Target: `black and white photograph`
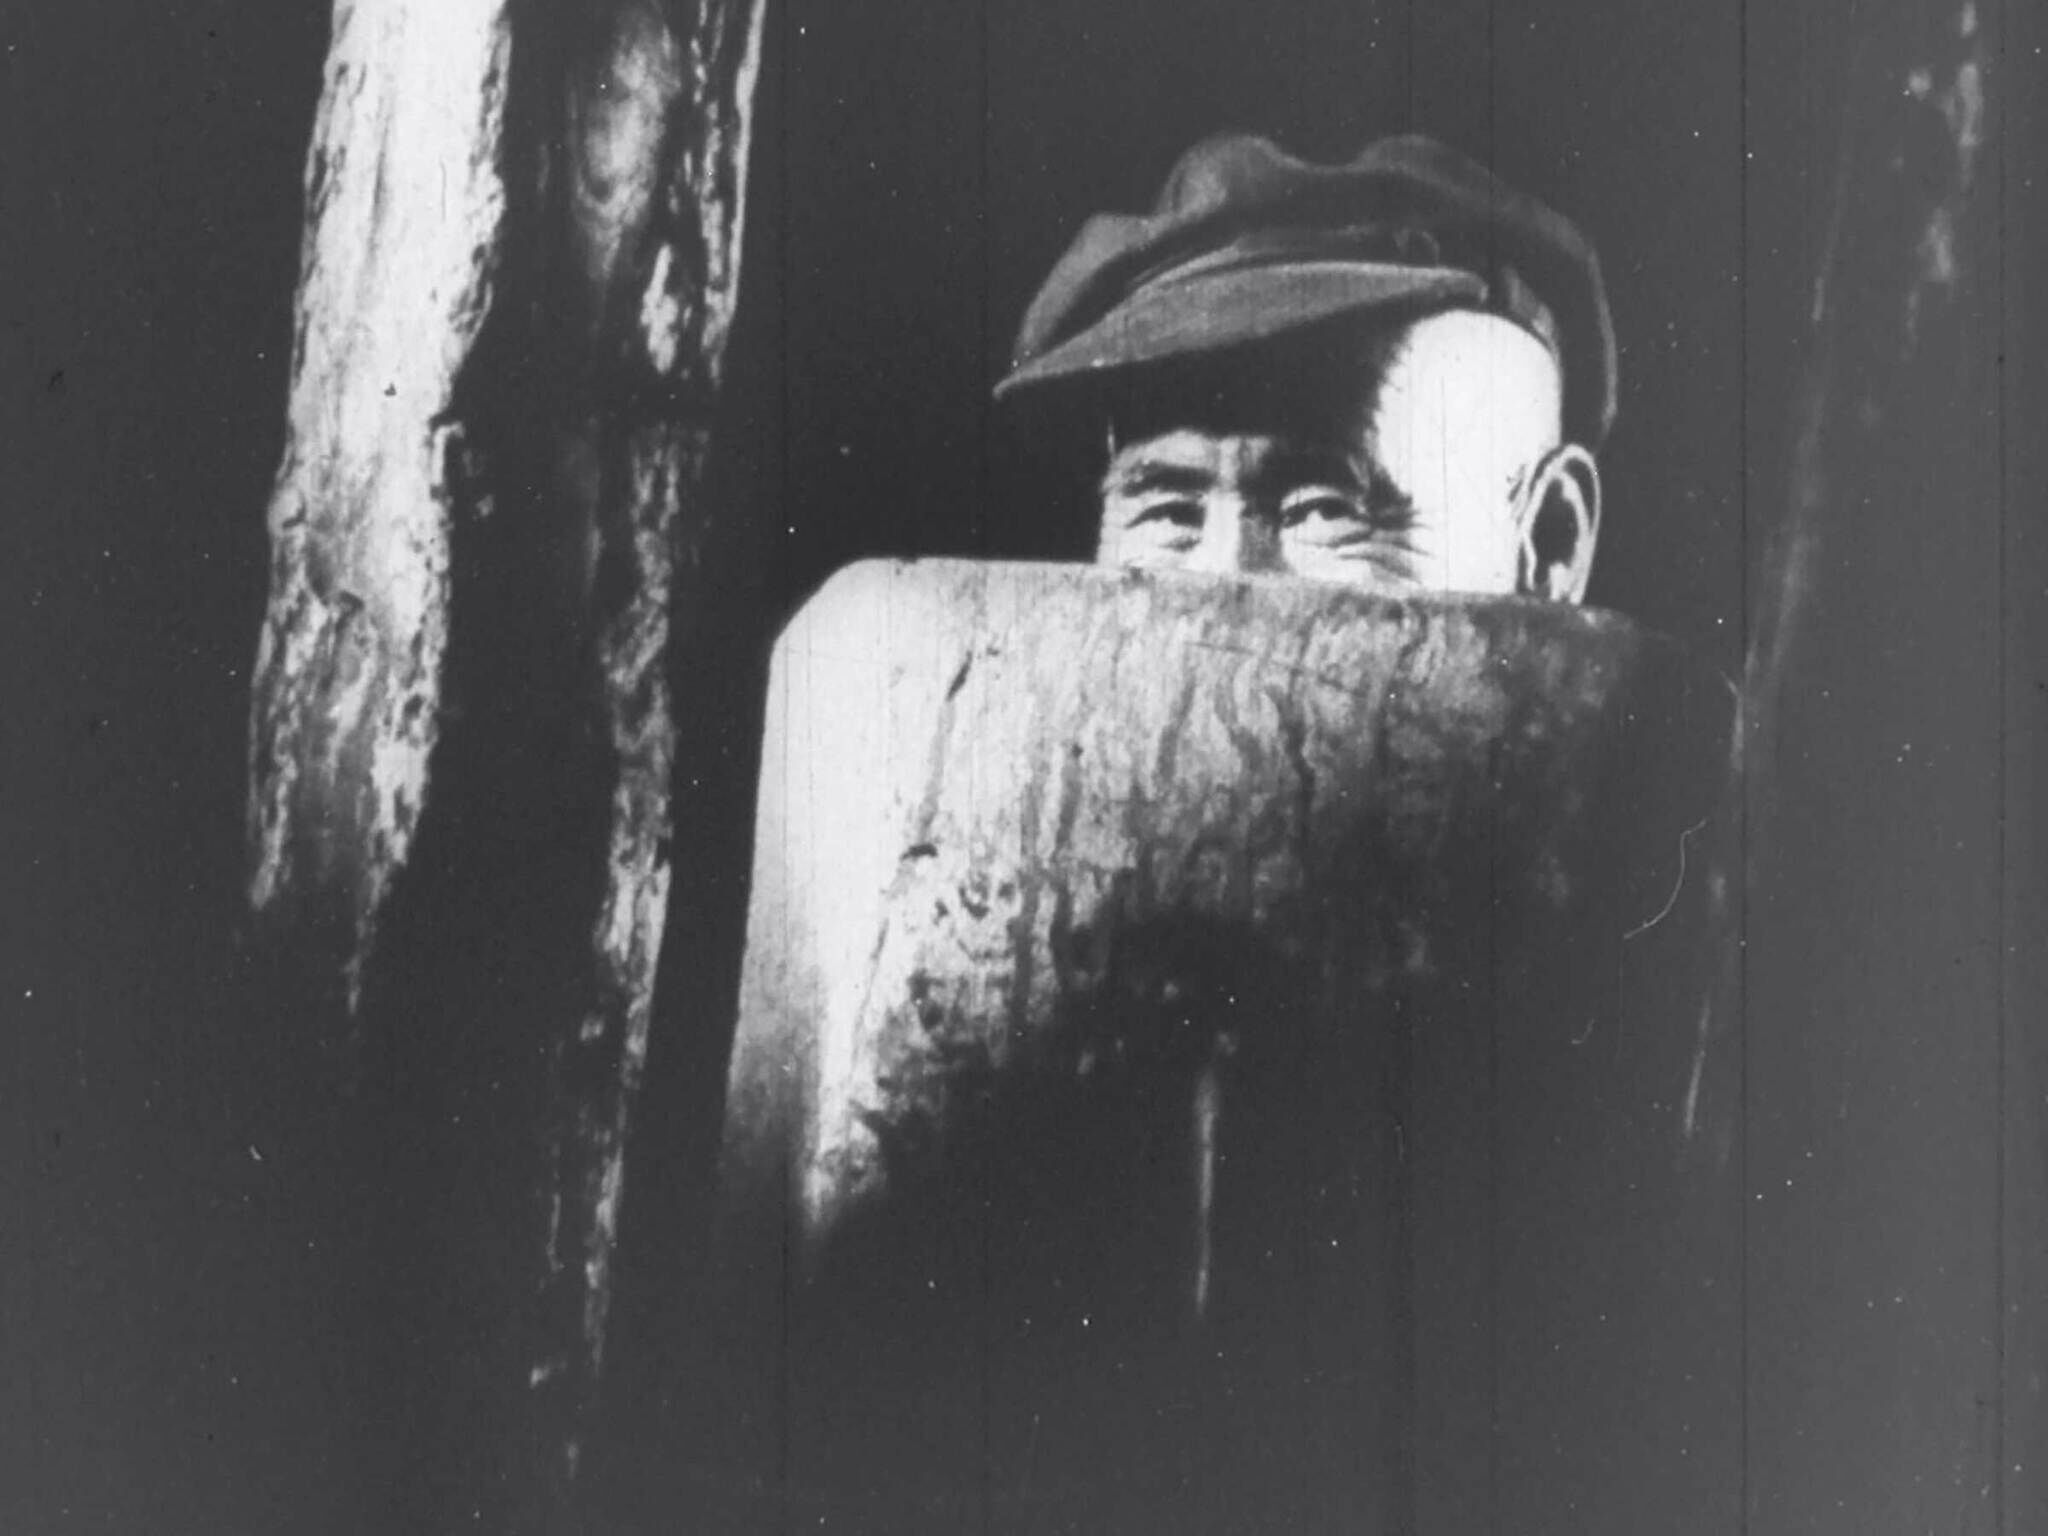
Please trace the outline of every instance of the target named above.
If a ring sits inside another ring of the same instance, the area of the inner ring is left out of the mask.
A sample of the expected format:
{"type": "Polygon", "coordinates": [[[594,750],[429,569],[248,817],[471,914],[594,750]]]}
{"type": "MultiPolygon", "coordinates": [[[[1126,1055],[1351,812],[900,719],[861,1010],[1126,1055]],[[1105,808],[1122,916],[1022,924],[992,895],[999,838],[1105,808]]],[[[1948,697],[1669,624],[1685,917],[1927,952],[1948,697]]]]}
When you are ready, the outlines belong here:
{"type": "Polygon", "coordinates": [[[2040,1536],[2048,1531],[2048,257],[2048,18],[2026,0],[261,0],[14,0],[0,9],[0,785],[0,1533],[1009,1536],[2040,1536]]]}

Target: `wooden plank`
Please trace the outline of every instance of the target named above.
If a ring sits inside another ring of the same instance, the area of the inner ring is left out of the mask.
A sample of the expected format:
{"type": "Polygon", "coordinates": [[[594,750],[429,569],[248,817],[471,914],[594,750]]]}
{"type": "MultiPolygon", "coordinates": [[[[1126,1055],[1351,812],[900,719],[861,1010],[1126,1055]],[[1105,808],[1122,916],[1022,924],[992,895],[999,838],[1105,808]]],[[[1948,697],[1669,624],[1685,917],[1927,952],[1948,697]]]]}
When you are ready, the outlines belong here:
{"type": "Polygon", "coordinates": [[[555,1094],[544,1196],[549,1208],[542,1344],[530,1380],[563,1420],[564,1476],[574,1476],[601,1369],[632,1107],[643,1075],[669,894],[675,720],[668,672],[676,630],[691,623],[716,576],[702,556],[716,514],[702,495],[717,392],[739,287],[748,138],[763,10],[760,0],[661,5],[625,0],[578,19],[563,105],[566,175],[556,210],[568,259],[560,299],[569,317],[556,341],[569,372],[550,450],[564,504],[558,511],[589,552],[585,626],[592,647],[587,716],[607,797],[601,887],[589,937],[590,969],[553,1044],[555,1094]]]}
{"type": "Polygon", "coordinates": [[[416,1246],[476,1219],[448,1202],[503,1200],[458,1171],[480,1155],[538,1177],[521,1315],[505,1319],[525,1380],[492,1384],[537,1439],[555,1510],[566,1510],[598,1390],[631,1113],[646,1058],[669,890],[676,719],[669,683],[680,633],[706,604],[709,531],[704,478],[741,266],[745,175],[763,9],[758,0],[618,0],[593,6],[346,0],[338,8],[312,153],[288,444],[271,505],[273,571],[252,712],[249,893],[283,959],[280,997],[335,1028],[347,1050],[331,1086],[344,1098],[373,1076],[366,1063],[410,1062],[404,1082],[380,1081],[354,1124],[372,1141],[416,1112],[433,1127],[463,1125],[447,1108],[480,1098],[530,1107],[518,1130],[440,1131],[381,1170],[406,1209],[393,1231],[416,1246]],[[505,992],[507,942],[546,956],[546,979],[519,997],[505,992]],[[435,867],[413,869],[424,827],[435,867]]]}
{"type": "Polygon", "coordinates": [[[1629,1529],[1631,1491],[1653,1486],[1663,1529],[1726,1529],[1735,1438],[1684,1441],[1679,1423],[1720,1418],[1740,1391],[1733,1172],[1691,1111],[1698,1011],[1715,970],[1714,824],[1728,776],[1733,690],[1619,617],[1525,601],[1396,600],[1295,583],[933,562],[858,567],[834,580],[783,636],[770,695],[748,946],[726,1128],[719,1414],[703,1431],[704,1478],[781,1488],[790,1510],[922,1530],[969,1518],[1215,1527],[1462,1528],[1486,1516],[1496,1461],[1513,1508],[1546,1530],[1574,1509],[1596,1529],[1629,1529]],[[1611,1477],[1616,1457],[1655,1475],[1611,1477]],[[1602,1408],[1561,1419],[1557,1400],[1602,1408]]]}
{"type": "Polygon", "coordinates": [[[460,495],[461,427],[453,408],[456,381],[489,310],[505,196],[500,164],[510,27],[504,0],[340,0],[306,175],[306,219],[286,446],[269,507],[273,569],[253,688],[249,816],[252,905],[302,932],[321,931],[353,1012],[389,889],[406,862],[429,794],[430,762],[442,728],[442,666],[448,640],[451,524],[460,495]]]}

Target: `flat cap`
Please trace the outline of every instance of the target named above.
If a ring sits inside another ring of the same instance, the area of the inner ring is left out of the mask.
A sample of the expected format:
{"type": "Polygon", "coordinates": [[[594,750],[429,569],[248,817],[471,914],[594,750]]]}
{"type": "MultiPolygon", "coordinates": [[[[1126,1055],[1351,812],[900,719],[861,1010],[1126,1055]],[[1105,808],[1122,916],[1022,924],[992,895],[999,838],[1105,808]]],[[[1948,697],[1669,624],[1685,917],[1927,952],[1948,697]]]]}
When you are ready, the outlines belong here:
{"type": "Polygon", "coordinates": [[[1230,135],[1208,139],[1181,157],[1150,214],[1092,216],[1052,271],[1027,312],[999,396],[1033,385],[1241,345],[1369,309],[1399,305],[1419,312],[1465,306],[1500,313],[1534,331],[1557,352],[1564,376],[1565,427],[1573,439],[1598,447],[1616,412],[1616,352],[1611,318],[1596,254],[1573,223],[1451,148],[1419,134],[1377,140],[1346,164],[1322,165],[1299,160],[1260,136],[1230,135]]]}

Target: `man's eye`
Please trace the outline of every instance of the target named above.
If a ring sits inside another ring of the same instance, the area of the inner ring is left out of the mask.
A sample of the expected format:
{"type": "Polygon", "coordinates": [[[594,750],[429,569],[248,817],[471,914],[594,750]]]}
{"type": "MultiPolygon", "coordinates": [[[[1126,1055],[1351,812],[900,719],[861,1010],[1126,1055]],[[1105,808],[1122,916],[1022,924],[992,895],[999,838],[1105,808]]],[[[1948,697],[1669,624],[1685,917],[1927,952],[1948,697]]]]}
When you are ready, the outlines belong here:
{"type": "Polygon", "coordinates": [[[1414,528],[1415,510],[1405,497],[1390,495],[1372,498],[1342,491],[1321,489],[1297,493],[1281,505],[1281,522],[1287,536],[1296,543],[1338,551],[1359,551],[1391,541],[1400,542],[1414,528]]]}
{"type": "Polygon", "coordinates": [[[1160,529],[1199,531],[1204,521],[1204,510],[1201,502],[1184,498],[1161,498],[1137,503],[1126,515],[1126,526],[1133,527],[1149,526],[1160,529]]]}
{"type": "Polygon", "coordinates": [[[1312,492],[1291,497],[1281,506],[1281,524],[1290,533],[1320,543],[1346,543],[1369,538],[1376,532],[1376,520],[1359,499],[1334,492],[1312,492]]]}

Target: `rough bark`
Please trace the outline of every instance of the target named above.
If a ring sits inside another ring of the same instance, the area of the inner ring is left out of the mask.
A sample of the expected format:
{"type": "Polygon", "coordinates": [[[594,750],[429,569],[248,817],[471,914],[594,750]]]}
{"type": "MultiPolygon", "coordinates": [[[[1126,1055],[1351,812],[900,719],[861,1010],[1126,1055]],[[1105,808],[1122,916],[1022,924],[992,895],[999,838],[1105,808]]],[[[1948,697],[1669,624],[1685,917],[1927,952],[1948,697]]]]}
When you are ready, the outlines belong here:
{"type": "MultiPolygon", "coordinates": [[[[1528,603],[1393,603],[1324,591],[1136,578],[1057,568],[930,564],[859,567],[835,579],[785,633],[771,690],[750,927],[728,1116],[730,1170],[799,1155],[792,1190],[809,1243],[887,1186],[892,1132],[919,1121],[940,1145],[964,1075],[1029,1058],[1063,1009],[1094,988],[1114,932],[1180,912],[1249,926],[1343,992],[1452,983],[1479,943],[1496,971],[1510,965],[1500,929],[1523,927],[1554,940],[1632,880],[1661,897],[1682,866],[1699,871],[1726,757],[1707,677],[1688,680],[1673,648],[1609,614],[1528,603]],[[1609,759],[1621,744],[1659,757],[1695,814],[1630,846],[1648,865],[1610,867],[1594,822],[1643,816],[1645,764],[1618,778],[1609,759]],[[1476,907],[1455,854],[1480,827],[1489,912],[1476,907]],[[1646,731],[1630,732],[1634,714],[1690,724],[1682,756],[1646,731]]],[[[1688,1135],[1681,1082],[1669,1095],[1674,1146],[1688,1135]]],[[[1089,1039],[1074,1048],[1122,1054],[1125,1042],[1089,1039]]],[[[1637,894],[1645,932],[1661,903],[1637,894]]]]}
{"type": "Polygon", "coordinates": [[[1736,1519],[1731,1439],[1682,1429],[1735,1423],[1739,1190],[1722,1158],[1695,1156],[1693,1027],[1714,966],[1720,898],[1710,877],[1736,706],[1732,688],[1618,616],[1528,601],[1390,600],[1336,589],[1095,570],[924,562],[843,572],[793,622],[776,650],[724,1155],[727,1358],[707,1368],[719,1415],[756,1433],[706,1425],[704,1479],[793,1490],[784,1516],[911,1531],[972,1525],[1468,1529],[1484,1523],[1487,1468],[1533,1527],[1720,1531],[1736,1519]],[[1605,1473],[1615,1456],[1645,1468],[1655,1508],[1605,1473]],[[1544,1405],[1560,1397],[1602,1413],[1561,1432],[1544,1405]],[[1645,1361],[1646,1318],[1670,1344],[1645,1361]]]}
{"type": "MultiPolygon", "coordinates": [[[[711,516],[702,495],[722,361],[738,295],[748,134],[763,12],[761,0],[609,0],[597,5],[341,0],[312,150],[288,441],[271,507],[273,567],[251,718],[251,901],[283,938],[298,995],[335,995],[352,1055],[408,1029],[441,1032],[413,1055],[453,1098],[500,1088],[467,1079],[454,1042],[496,1029],[506,1062],[546,1055],[546,1084],[519,1083],[505,1102],[543,1103],[544,1122],[527,1130],[540,1173],[524,1355],[529,1412],[558,1497],[573,1477],[597,1389],[631,1110],[646,1054],[669,888],[676,620],[699,605],[711,516]],[[546,952],[544,995],[508,999],[486,956],[451,952],[442,935],[470,928],[446,907],[504,875],[509,859],[473,846],[483,827],[533,835],[535,893],[485,905],[515,916],[520,940],[546,952]],[[404,993],[424,986],[491,1019],[449,1019],[404,993]],[[438,874],[404,879],[422,846],[435,848],[438,874]]],[[[464,1145],[509,1151],[478,1129],[464,1145]]]]}
{"type": "Polygon", "coordinates": [[[340,0],[306,177],[306,219],[286,445],[270,505],[271,589],[259,645],[252,713],[249,819],[252,905],[292,923],[324,927],[353,1011],[392,881],[406,863],[429,791],[431,758],[441,730],[442,665],[448,639],[451,525],[459,492],[462,426],[453,413],[455,383],[490,307],[505,194],[500,169],[509,27],[504,0],[458,0],[426,7],[406,0],[340,0]]]}
{"type": "Polygon", "coordinates": [[[531,1376],[564,1417],[565,1471],[573,1476],[602,1358],[629,1120],[645,1062],[670,879],[671,782],[676,728],[668,674],[674,614],[690,615],[702,599],[702,552],[712,521],[701,495],[719,379],[738,290],[748,132],[763,9],[758,0],[705,0],[701,6],[625,0],[586,19],[592,41],[565,84],[561,211],[568,254],[560,293],[585,370],[557,427],[555,482],[590,553],[591,727],[601,745],[609,798],[601,893],[589,936],[590,973],[577,1014],[557,1038],[557,1121],[551,1136],[545,1339],[531,1376]]]}

